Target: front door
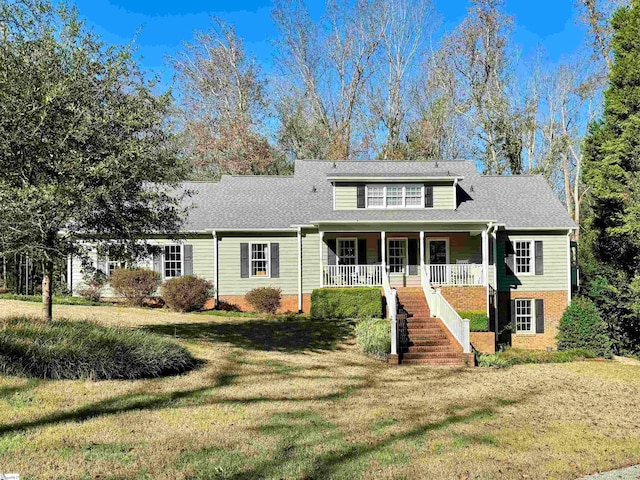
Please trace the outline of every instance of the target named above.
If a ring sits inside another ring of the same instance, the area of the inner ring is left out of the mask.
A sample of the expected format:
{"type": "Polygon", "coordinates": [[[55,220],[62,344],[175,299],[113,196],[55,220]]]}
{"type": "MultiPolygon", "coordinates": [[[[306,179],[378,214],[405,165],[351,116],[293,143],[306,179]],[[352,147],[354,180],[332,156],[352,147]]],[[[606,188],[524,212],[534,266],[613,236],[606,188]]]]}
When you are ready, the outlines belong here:
{"type": "Polygon", "coordinates": [[[449,273],[447,265],[449,260],[448,243],[447,239],[428,239],[428,254],[430,279],[432,283],[446,284],[448,281],[449,273]]]}
{"type": "Polygon", "coordinates": [[[396,273],[402,274],[406,272],[407,239],[388,239],[389,265],[389,270],[391,274],[396,273]]]}

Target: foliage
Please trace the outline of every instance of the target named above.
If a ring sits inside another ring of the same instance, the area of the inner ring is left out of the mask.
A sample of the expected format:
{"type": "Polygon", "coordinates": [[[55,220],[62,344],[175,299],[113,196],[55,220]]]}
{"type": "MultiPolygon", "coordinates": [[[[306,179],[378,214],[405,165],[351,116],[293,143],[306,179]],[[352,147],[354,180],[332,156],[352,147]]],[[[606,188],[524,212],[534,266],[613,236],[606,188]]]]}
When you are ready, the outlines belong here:
{"type": "Polygon", "coordinates": [[[212,283],[206,280],[192,275],[189,275],[170,279],[164,282],[161,287],[161,297],[172,310],[180,312],[187,312],[201,309],[212,294],[212,283]]]}
{"type": "Polygon", "coordinates": [[[160,282],[160,276],[157,272],[147,269],[117,269],[111,273],[109,280],[111,286],[117,295],[125,298],[130,305],[135,306],[142,306],[145,300],[149,298],[156,292],[160,282]]]}
{"type": "Polygon", "coordinates": [[[584,297],[573,298],[571,303],[565,310],[559,324],[557,338],[559,350],[580,349],[585,349],[590,351],[596,356],[606,356],[610,354],[610,340],[608,336],[606,323],[602,319],[596,307],[592,301],[584,297]]]}
{"type": "Polygon", "coordinates": [[[357,323],[355,328],[357,341],[362,351],[366,354],[372,355],[385,360],[391,351],[391,337],[390,322],[386,319],[370,318],[366,318],[361,320],[357,323]]]}
{"type": "Polygon", "coordinates": [[[25,317],[15,317],[4,321],[3,327],[0,331],[0,370],[3,374],[50,379],[85,379],[100,380],[149,378],[181,373],[196,367],[196,362],[187,349],[166,338],[139,330],[107,327],[84,321],[59,321],[44,323],[25,317]]]}
{"type": "Polygon", "coordinates": [[[525,349],[508,348],[503,351],[492,354],[482,354],[478,356],[478,365],[485,367],[495,367],[499,368],[519,364],[563,363],[578,361],[595,357],[592,351],[585,349],[571,349],[560,351],[525,350],[525,349]]]}
{"type": "MultiPolygon", "coordinates": [[[[4,253],[25,253],[32,261],[46,264],[43,282],[44,302],[50,298],[54,262],[67,258],[68,254],[84,255],[87,243],[80,243],[77,237],[96,240],[111,257],[133,258],[151,253],[154,247],[140,240],[150,231],[178,232],[187,207],[173,188],[184,177],[185,169],[173,140],[172,127],[168,119],[171,103],[170,94],[154,95],[155,82],[148,80],[134,58],[132,46],[108,47],[79,21],[77,12],[61,3],[56,7],[48,0],[34,0],[29,2],[3,2],[0,6],[3,30],[0,46],[0,229],[4,253]]],[[[51,317],[50,303],[46,303],[46,316],[51,317]]]]}
{"type": "MultiPolygon", "coordinates": [[[[99,302],[95,302],[82,297],[66,296],[53,296],[52,298],[53,304],[62,305],[73,305],[96,306],[105,306],[110,304],[99,302]]],[[[23,295],[7,293],[0,293],[0,300],[13,300],[31,302],[42,303],[42,295],[23,295]]]]}
{"type": "Polygon", "coordinates": [[[311,297],[311,317],[316,318],[338,319],[349,318],[363,318],[367,317],[380,318],[383,314],[383,298],[379,288],[324,288],[313,290],[311,297]]]}
{"type": "Polygon", "coordinates": [[[485,311],[461,311],[457,313],[463,318],[470,320],[470,331],[475,332],[488,332],[488,317],[485,311]]]}
{"type": "Polygon", "coordinates": [[[246,301],[254,307],[256,311],[261,312],[275,314],[278,309],[279,309],[281,301],[281,289],[272,287],[258,287],[260,288],[255,288],[249,291],[245,296],[246,301]]]}
{"type": "Polygon", "coordinates": [[[604,95],[604,112],[602,120],[592,126],[584,144],[584,184],[588,190],[586,215],[581,226],[585,232],[583,249],[590,252],[583,262],[586,293],[595,303],[608,326],[615,350],[622,353],[640,351],[640,278],[637,274],[640,268],[640,165],[637,158],[640,147],[640,103],[636,100],[640,94],[640,2],[633,0],[630,7],[617,10],[612,19],[613,35],[611,45],[615,60],[609,74],[609,83],[604,95]]]}
{"type": "Polygon", "coordinates": [[[82,288],[78,289],[78,294],[85,299],[91,302],[97,303],[100,302],[102,289],[107,281],[106,275],[102,272],[97,270],[89,270],[83,276],[83,281],[82,288]]]}

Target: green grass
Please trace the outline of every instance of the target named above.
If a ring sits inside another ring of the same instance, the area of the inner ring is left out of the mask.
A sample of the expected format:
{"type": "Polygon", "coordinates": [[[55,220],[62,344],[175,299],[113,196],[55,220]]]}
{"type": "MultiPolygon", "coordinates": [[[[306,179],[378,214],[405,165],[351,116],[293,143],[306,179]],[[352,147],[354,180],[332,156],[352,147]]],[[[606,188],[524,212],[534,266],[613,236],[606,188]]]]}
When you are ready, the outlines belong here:
{"type": "Polygon", "coordinates": [[[483,354],[478,357],[478,364],[482,367],[494,367],[499,368],[514,365],[523,364],[565,363],[582,360],[595,357],[590,351],[583,349],[576,349],[550,352],[546,351],[530,350],[512,348],[508,348],[503,351],[492,354],[483,354]]]}
{"type": "Polygon", "coordinates": [[[96,380],[149,378],[179,373],[193,369],[197,363],[187,349],[164,337],[143,331],[101,326],[93,323],[61,320],[46,323],[23,316],[6,319],[0,332],[0,372],[11,375],[49,379],[92,379],[96,380]]]}
{"type": "Polygon", "coordinates": [[[470,331],[475,332],[488,332],[488,318],[485,311],[461,311],[457,313],[462,317],[470,320],[470,331]]]}
{"type": "MultiPolygon", "coordinates": [[[[109,303],[95,302],[80,297],[70,296],[54,296],[52,300],[53,304],[62,305],[72,305],[95,306],[103,306],[110,305],[109,303]]],[[[16,300],[20,301],[42,303],[42,295],[24,295],[5,293],[0,295],[0,300],[16,300]]]]}

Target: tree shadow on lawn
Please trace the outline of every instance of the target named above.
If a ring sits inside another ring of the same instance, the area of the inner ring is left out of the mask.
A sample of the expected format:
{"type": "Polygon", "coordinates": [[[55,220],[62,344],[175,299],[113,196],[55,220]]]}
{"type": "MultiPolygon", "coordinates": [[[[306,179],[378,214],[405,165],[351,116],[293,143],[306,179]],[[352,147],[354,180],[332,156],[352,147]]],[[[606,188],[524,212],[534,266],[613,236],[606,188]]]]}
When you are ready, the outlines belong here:
{"type": "Polygon", "coordinates": [[[207,323],[161,324],[143,327],[152,332],[167,335],[186,340],[197,340],[213,342],[225,342],[244,349],[287,352],[292,353],[306,351],[335,350],[339,342],[347,339],[353,336],[352,322],[344,320],[319,320],[301,317],[271,320],[259,319],[249,320],[231,321],[227,323],[213,322],[207,323]]]}

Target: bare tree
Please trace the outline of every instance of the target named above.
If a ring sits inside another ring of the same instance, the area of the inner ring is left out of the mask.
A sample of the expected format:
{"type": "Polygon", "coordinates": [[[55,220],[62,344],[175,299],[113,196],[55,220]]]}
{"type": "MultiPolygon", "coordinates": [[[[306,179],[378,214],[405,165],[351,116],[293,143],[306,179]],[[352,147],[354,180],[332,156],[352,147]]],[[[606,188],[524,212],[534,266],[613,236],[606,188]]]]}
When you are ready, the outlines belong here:
{"type": "Polygon", "coordinates": [[[179,94],[182,123],[184,128],[185,144],[198,174],[216,177],[224,173],[264,173],[274,161],[271,148],[265,135],[261,133],[267,102],[264,92],[265,82],[256,63],[245,55],[242,40],[236,36],[234,28],[219,19],[213,18],[213,28],[206,32],[197,32],[193,44],[184,44],[184,51],[170,61],[176,72],[176,83],[179,94]]]}

